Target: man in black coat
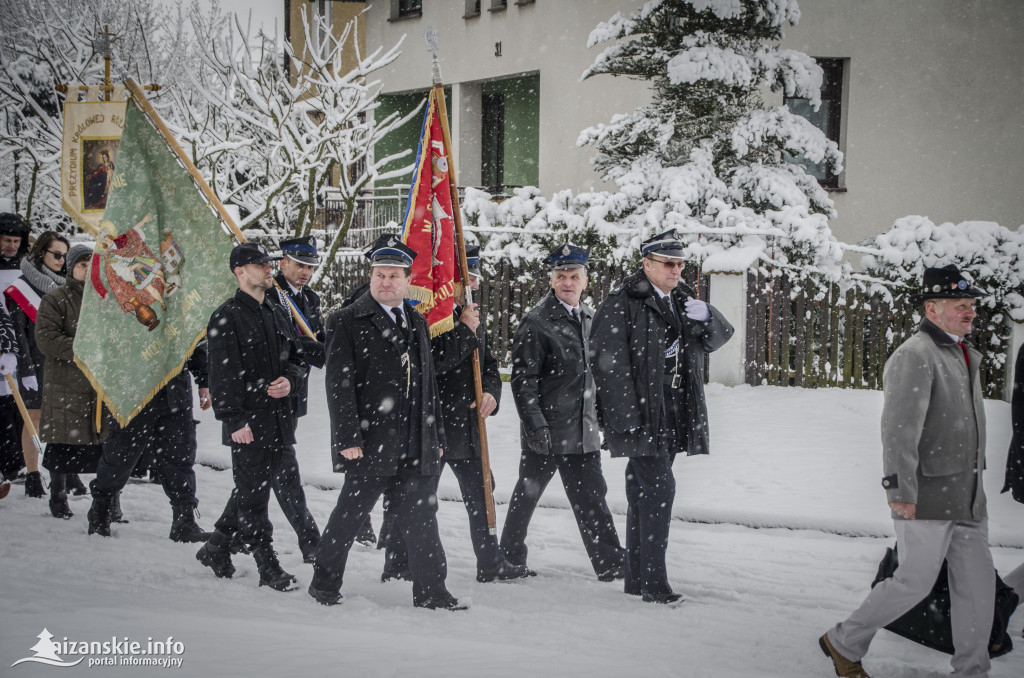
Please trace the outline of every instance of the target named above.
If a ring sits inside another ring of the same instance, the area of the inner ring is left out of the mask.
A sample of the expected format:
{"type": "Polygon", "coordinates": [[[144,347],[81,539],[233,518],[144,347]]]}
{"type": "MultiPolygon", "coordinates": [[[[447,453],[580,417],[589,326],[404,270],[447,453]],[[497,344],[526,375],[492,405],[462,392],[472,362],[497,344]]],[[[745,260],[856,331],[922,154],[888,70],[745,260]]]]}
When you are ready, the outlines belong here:
{"type": "Polygon", "coordinates": [[[522,453],[518,480],[511,497],[500,544],[510,562],[525,565],[528,551],[525,541],[530,520],[542,494],[557,469],[560,476],[594,570],[601,581],[611,581],[624,575],[624,556],[606,500],[607,486],[600,467],[600,441],[595,405],[596,392],[588,356],[593,309],[579,301],[587,283],[588,250],[567,243],[555,249],[544,262],[550,266],[551,292],[524,316],[513,338],[511,387],[520,419],[522,453]]]}
{"type": "Polygon", "coordinates": [[[195,556],[219,577],[230,577],[234,571],[229,551],[230,535],[237,529],[244,545],[252,552],[260,575],[260,584],[282,591],[293,590],[298,584],[293,576],[282,570],[272,545],[272,527],[267,510],[273,478],[295,464],[294,417],[289,396],[305,375],[306,365],[293,325],[280,305],[269,300],[267,293],[273,286],[271,263],[281,257],[271,257],[264,246],[245,242],[232,249],[230,265],[240,286],[235,295],[213,312],[208,327],[210,388],[215,416],[223,423],[222,443],[231,447],[234,489],[208,541],[195,556]]]}
{"type": "Polygon", "coordinates": [[[330,316],[327,327],[326,389],[331,423],[331,443],[335,470],[347,475],[314,557],[314,574],[308,593],[321,604],[338,605],[348,553],[358,532],[376,501],[383,493],[408,548],[415,606],[433,609],[465,609],[445,588],[447,568],[436,519],[435,477],[439,472],[445,442],[426,320],[405,301],[415,252],[394,235],[383,235],[368,253],[372,263],[369,292],[330,316]]]}
{"type": "MultiPolygon", "coordinates": [[[[482,325],[477,304],[466,304],[464,293],[454,309],[454,328],[431,339],[431,351],[435,369],[447,445],[441,463],[451,468],[459,483],[470,524],[470,535],[477,562],[477,581],[485,582],[520,578],[536,574],[523,566],[508,562],[487,525],[480,440],[475,397],[475,381],[473,371],[473,351],[480,350],[482,397],[481,414],[485,419],[498,411],[502,387],[498,364],[488,345],[486,328],[482,325]]],[[[408,555],[405,543],[397,529],[391,529],[388,534],[385,567],[382,580],[407,578],[408,555]]],[[[473,246],[466,249],[469,278],[467,283],[471,290],[479,289],[479,247],[473,246]]]]}
{"type": "Polygon", "coordinates": [[[107,418],[111,433],[105,441],[95,477],[89,485],[93,499],[89,514],[89,534],[110,535],[110,522],[120,520],[119,495],[140,459],[147,455],[152,458],[164,491],[171,504],[173,515],[169,538],[177,542],[203,542],[210,536],[197,525],[194,515],[197,504],[194,466],[197,448],[196,435],[196,421],[193,417],[192,375],[198,385],[201,409],[211,407],[208,383],[206,343],[200,343],[186,362],[184,366],[124,428],[112,417],[107,418]]]}
{"type": "Polygon", "coordinates": [[[673,228],[642,243],[643,267],[627,278],[597,309],[591,339],[592,360],[604,437],[613,457],[629,457],[626,473],[627,517],[627,559],[625,591],[650,603],[677,603],[680,599],[668,582],[665,562],[675,485],[672,464],[677,453],[700,454],[708,453],[708,431],[703,379],[705,353],[723,346],[733,334],[733,328],[717,309],[698,299],[694,291],[679,280],[683,267],[683,245],[673,228]]]}
{"type": "MultiPolygon", "coordinates": [[[[1024,504],[1024,345],[1018,351],[1015,362],[1011,404],[1012,437],[1008,452],[1004,486],[1001,492],[1011,492],[1012,499],[1024,504]]],[[[1004,582],[1024,597],[1024,563],[1003,577],[1004,582]]]]}

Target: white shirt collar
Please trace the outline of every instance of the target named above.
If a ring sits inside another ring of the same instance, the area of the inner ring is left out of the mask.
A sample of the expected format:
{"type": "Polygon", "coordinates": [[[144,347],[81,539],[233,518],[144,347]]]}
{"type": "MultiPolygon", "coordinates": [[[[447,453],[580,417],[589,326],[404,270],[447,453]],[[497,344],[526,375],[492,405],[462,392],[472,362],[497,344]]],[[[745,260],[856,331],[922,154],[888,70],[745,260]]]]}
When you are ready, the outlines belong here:
{"type": "MultiPolygon", "coordinates": [[[[567,304],[560,299],[558,299],[559,303],[566,309],[570,316],[573,315],[574,309],[580,309],[580,304],[574,307],[567,304]]],[[[582,315],[581,312],[580,310],[580,315],[582,315]]]]}
{"type": "Polygon", "coordinates": [[[290,289],[292,294],[298,294],[301,290],[301,288],[297,288],[293,286],[285,277],[286,283],[290,289]]]}
{"type": "Polygon", "coordinates": [[[392,309],[399,309],[400,313],[401,313],[403,318],[407,319],[404,309],[404,304],[400,304],[396,306],[389,306],[384,304],[380,302],[377,302],[380,306],[385,312],[389,318],[393,317],[392,309]]]}
{"type": "Polygon", "coordinates": [[[963,338],[953,334],[947,332],[947,335],[957,343],[961,343],[963,340],[963,338]]]}

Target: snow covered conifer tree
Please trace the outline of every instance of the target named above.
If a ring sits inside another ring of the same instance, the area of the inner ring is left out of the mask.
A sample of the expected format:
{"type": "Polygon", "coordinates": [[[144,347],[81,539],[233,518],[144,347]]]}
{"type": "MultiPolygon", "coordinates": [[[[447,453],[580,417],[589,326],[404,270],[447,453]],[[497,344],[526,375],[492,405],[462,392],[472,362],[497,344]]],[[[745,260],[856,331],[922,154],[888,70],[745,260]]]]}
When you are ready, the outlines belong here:
{"type": "Polygon", "coordinates": [[[651,82],[651,103],[582,132],[577,143],[596,146],[598,153],[594,161],[604,180],[614,182],[629,204],[618,221],[646,235],[674,227],[689,241],[688,258],[698,262],[717,249],[739,245],[760,248],[764,260],[835,275],[841,251],[827,224],[835,211],[827,193],[793,159],[801,156],[841,171],[841,155],[836,146],[808,121],[791,113],[786,107],[768,108],[763,97],[769,90],[807,99],[819,106],[822,70],[807,54],[778,48],[785,24],[795,24],[800,17],[796,0],[651,0],[629,16],[619,13],[592,31],[588,46],[611,42],[582,77],[623,76],[651,82]]]}

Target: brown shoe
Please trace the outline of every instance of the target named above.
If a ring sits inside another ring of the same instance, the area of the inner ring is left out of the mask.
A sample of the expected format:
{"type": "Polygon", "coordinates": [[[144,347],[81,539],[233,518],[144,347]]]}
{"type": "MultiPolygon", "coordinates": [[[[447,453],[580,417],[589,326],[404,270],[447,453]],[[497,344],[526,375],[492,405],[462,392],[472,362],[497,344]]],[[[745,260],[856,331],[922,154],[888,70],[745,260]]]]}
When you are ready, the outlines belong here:
{"type": "Polygon", "coordinates": [[[819,644],[824,654],[832,660],[837,675],[841,678],[871,678],[864,669],[860,661],[855,662],[848,659],[839,653],[832,645],[828,638],[827,633],[819,638],[819,644]]]}

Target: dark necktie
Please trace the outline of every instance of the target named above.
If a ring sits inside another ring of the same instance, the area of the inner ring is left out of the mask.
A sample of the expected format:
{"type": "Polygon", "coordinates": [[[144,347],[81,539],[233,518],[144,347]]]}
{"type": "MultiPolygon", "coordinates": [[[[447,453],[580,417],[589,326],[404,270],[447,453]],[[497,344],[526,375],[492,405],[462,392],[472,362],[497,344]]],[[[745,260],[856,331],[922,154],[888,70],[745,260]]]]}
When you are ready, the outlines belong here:
{"type": "Polygon", "coordinates": [[[965,343],[960,340],[959,345],[962,351],[968,368],[970,367],[970,359],[968,350],[965,343]]]}
{"type": "Polygon", "coordinates": [[[658,295],[658,305],[667,321],[674,325],[679,321],[673,310],[668,297],[658,295]]]}
{"type": "Polygon", "coordinates": [[[394,316],[396,325],[401,334],[404,338],[408,339],[409,335],[407,326],[404,319],[401,309],[398,307],[394,307],[390,310],[394,316]]]}
{"type": "Polygon", "coordinates": [[[581,322],[580,312],[578,307],[572,309],[571,314],[572,319],[578,324],[582,323],[581,322]]]}

